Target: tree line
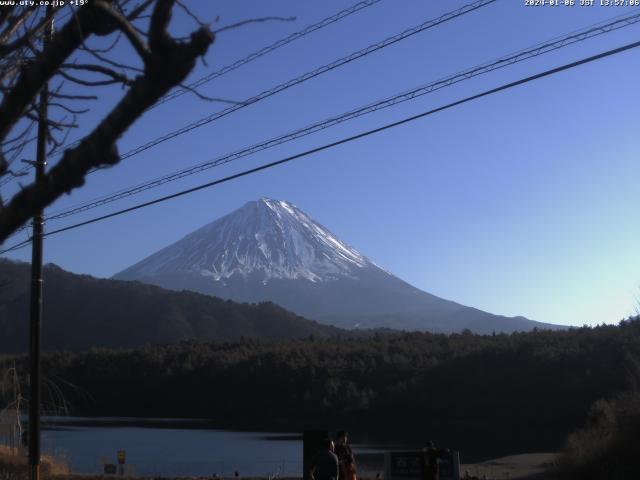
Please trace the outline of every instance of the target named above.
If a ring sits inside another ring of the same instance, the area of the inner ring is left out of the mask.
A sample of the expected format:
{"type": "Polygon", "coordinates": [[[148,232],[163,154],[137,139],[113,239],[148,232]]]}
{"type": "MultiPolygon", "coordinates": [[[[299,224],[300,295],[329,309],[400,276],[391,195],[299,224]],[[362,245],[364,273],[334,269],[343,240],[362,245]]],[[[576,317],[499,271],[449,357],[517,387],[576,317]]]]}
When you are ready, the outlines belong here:
{"type": "MultiPolygon", "coordinates": [[[[432,437],[441,444],[461,450],[465,462],[530,451],[559,451],[569,433],[585,424],[590,407],[597,400],[631,388],[640,378],[640,320],[629,320],[615,326],[494,335],[409,333],[376,334],[368,338],[346,338],[291,340],[260,340],[247,338],[232,342],[189,341],[131,349],[92,349],[83,353],[57,352],[44,356],[44,373],[71,406],[71,414],[86,416],[188,417],[209,419],[218,428],[301,431],[306,428],[349,428],[357,439],[416,443],[432,437]]],[[[27,365],[25,356],[7,356],[0,358],[0,369],[15,364],[24,373],[27,365]]]]}

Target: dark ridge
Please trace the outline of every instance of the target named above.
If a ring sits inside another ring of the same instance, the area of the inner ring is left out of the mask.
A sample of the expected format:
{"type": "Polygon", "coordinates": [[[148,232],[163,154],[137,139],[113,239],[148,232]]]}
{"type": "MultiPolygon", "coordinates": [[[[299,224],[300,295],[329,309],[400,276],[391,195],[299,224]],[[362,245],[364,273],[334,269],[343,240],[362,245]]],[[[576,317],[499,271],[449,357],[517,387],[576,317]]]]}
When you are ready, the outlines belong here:
{"type": "MultiPolygon", "coordinates": [[[[91,347],[134,347],[149,344],[167,344],[191,339],[210,340],[231,340],[249,337],[270,339],[325,338],[349,334],[349,332],[309,320],[288,311],[271,302],[252,303],[238,303],[189,291],[172,291],[134,281],[120,281],[70,273],[55,265],[49,263],[44,269],[43,346],[44,350],[85,350],[91,347]]],[[[27,351],[28,342],[30,264],[0,259],[0,352],[15,353],[27,351]]]]}

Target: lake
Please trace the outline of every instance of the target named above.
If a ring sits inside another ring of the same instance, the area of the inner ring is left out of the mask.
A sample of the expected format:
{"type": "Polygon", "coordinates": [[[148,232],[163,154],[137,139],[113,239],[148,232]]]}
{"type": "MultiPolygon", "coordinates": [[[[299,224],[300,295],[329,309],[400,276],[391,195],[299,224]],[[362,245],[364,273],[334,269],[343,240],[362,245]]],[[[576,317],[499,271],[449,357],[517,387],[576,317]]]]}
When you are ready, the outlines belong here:
{"type": "MultiPolygon", "coordinates": [[[[145,476],[233,476],[237,471],[241,477],[256,476],[302,476],[302,437],[300,433],[243,432],[207,428],[206,423],[190,420],[161,419],[83,418],[54,418],[48,417],[42,433],[42,451],[66,460],[74,473],[102,473],[104,463],[117,464],[117,450],[126,450],[127,473],[145,476]]],[[[368,460],[364,463],[360,462],[360,472],[375,473],[383,468],[379,463],[383,449],[379,446],[354,444],[353,448],[357,460],[368,460]]]]}

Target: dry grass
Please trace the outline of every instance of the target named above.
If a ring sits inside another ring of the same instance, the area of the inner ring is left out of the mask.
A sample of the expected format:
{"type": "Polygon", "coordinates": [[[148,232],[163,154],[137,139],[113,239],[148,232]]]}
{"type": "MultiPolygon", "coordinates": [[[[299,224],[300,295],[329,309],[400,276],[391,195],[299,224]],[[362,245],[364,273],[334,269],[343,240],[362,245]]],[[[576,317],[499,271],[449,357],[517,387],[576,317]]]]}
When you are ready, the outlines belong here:
{"type": "MultiPolygon", "coordinates": [[[[26,456],[21,454],[17,451],[8,447],[0,446],[0,480],[20,480],[28,478],[28,461],[26,456]]],[[[70,468],[66,461],[47,455],[42,455],[42,473],[45,478],[50,477],[68,477],[70,474],[70,468]]]]}
{"type": "Polygon", "coordinates": [[[610,400],[598,400],[591,409],[587,426],[575,432],[568,438],[560,466],[562,477],[571,480],[634,480],[640,478],[640,391],[635,390],[618,395],[610,400]]]}

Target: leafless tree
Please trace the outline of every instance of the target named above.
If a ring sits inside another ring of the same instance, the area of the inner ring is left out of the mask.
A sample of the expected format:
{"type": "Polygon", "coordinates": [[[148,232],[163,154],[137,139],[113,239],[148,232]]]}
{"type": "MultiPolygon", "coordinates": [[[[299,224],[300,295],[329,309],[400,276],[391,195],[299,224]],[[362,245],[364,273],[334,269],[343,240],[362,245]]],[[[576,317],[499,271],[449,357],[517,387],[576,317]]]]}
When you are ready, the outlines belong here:
{"type": "Polygon", "coordinates": [[[38,97],[45,85],[49,84],[49,114],[46,119],[48,149],[61,152],[61,158],[45,175],[44,181],[27,185],[5,202],[0,197],[0,243],[32,218],[35,212],[49,205],[59,197],[84,184],[87,173],[94,169],[114,165],[120,161],[116,141],[144,112],[174,87],[181,85],[199,58],[203,57],[214,40],[214,34],[178,0],[91,0],[81,6],[47,10],[40,6],[0,6],[0,87],[2,95],[0,106],[0,181],[8,175],[20,175],[20,169],[15,168],[23,151],[34,138],[36,122],[39,118],[38,97]],[[77,116],[87,112],[87,103],[98,98],[99,88],[116,84],[122,85],[123,94],[118,102],[80,141],[64,147],[69,129],[77,126],[77,116]],[[169,25],[174,8],[181,8],[199,24],[187,38],[177,38],[169,32],[169,25]],[[138,62],[122,63],[114,52],[121,47],[131,48],[138,62]],[[45,43],[43,40],[51,15],[59,25],[45,43]]]}

